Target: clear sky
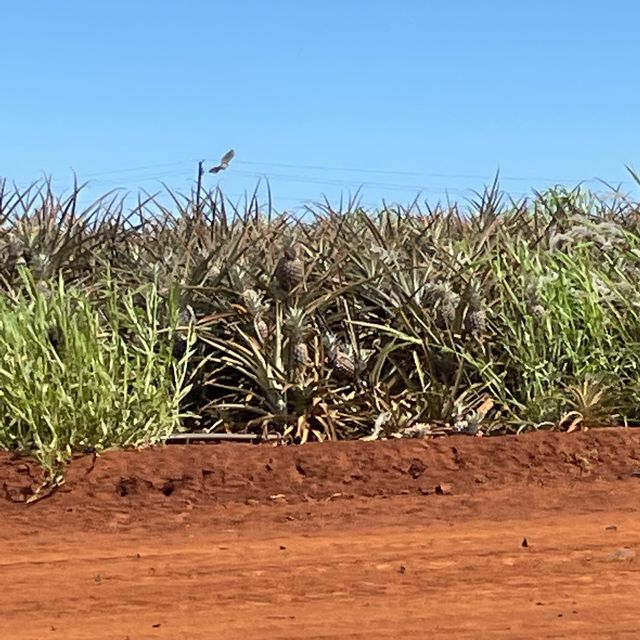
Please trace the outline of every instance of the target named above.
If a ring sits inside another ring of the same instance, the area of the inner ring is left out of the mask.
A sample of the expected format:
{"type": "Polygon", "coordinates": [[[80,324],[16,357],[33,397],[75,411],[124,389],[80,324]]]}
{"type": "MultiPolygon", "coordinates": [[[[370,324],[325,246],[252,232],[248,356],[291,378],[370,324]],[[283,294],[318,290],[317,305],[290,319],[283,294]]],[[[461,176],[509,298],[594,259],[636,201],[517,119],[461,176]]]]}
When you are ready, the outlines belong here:
{"type": "Polygon", "coordinates": [[[633,189],[624,164],[640,169],[640,51],[637,45],[640,4],[637,0],[575,1],[370,0],[227,0],[30,1],[0,0],[2,80],[0,87],[0,175],[23,185],[46,174],[53,177],[56,188],[67,189],[74,169],[96,195],[115,187],[156,191],[163,180],[176,190],[189,191],[199,158],[213,164],[231,147],[237,153],[227,172],[207,176],[208,186],[219,184],[231,199],[253,190],[261,177],[268,176],[279,210],[327,195],[332,202],[362,185],[362,203],[379,204],[382,198],[406,203],[420,193],[433,202],[446,196],[460,200],[489,181],[499,168],[504,189],[517,195],[546,184],[603,178],[633,189]]]}

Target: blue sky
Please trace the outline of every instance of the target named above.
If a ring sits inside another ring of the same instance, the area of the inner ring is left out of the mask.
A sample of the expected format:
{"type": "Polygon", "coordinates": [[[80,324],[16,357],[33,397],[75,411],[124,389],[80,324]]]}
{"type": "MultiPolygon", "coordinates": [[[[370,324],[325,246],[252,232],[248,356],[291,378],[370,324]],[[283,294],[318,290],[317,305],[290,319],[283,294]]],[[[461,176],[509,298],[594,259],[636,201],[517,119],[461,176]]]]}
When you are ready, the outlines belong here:
{"type": "Polygon", "coordinates": [[[640,168],[640,89],[637,44],[640,4],[634,1],[584,2],[565,0],[530,2],[327,0],[315,3],[300,0],[172,1],[112,0],[108,2],[32,0],[28,3],[0,0],[2,79],[0,91],[0,175],[23,185],[47,173],[60,191],[69,188],[72,170],[90,183],[90,195],[114,188],[157,190],[163,180],[176,190],[189,191],[199,158],[213,164],[232,146],[237,155],[227,172],[207,176],[207,186],[219,185],[232,200],[254,189],[259,179],[268,176],[278,209],[290,208],[326,194],[332,202],[362,185],[361,200],[366,204],[410,201],[420,192],[428,200],[463,199],[501,172],[503,188],[516,195],[559,181],[570,185],[597,177],[634,189],[624,164],[640,168]]]}

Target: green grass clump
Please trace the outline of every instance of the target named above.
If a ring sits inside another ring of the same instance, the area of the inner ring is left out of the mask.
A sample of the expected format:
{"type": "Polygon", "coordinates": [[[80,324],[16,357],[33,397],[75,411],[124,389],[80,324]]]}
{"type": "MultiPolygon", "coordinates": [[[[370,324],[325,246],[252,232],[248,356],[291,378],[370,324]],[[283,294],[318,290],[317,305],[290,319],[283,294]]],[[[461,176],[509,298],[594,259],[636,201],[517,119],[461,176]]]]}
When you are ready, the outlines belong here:
{"type": "Polygon", "coordinates": [[[124,291],[109,282],[89,294],[74,286],[67,287],[61,278],[38,286],[23,273],[26,288],[13,297],[0,299],[0,447],[30,453],[47,471],[49,481],[60,481],[62,465],[76,452],[97,451],[118,447],[153,445],[162,441],[181,426],[181,401],[189,389],[187,382],[187,365],[191,346],[179,360],[174,357],[173,346],[177,331],[177,313],[168,304],[163,305],[154,285],[148,285],[133,291],[124,291]]]}

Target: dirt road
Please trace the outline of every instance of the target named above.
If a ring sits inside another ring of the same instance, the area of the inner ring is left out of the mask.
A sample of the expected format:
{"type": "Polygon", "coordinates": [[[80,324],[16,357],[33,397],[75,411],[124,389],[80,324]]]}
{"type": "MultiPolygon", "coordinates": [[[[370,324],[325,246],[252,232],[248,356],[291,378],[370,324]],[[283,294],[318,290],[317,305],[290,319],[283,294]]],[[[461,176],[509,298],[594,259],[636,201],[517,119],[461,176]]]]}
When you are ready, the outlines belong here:
{"type": "Polygon", "coordinates": [[[36,472],[22,460],[0,458],[0,638],[6,640],[56,639],[77,640],[336,638],[599,638],[638,638],[640,629],[640,433],[629,430],[600,430],[576,434],[537,434],[516,438],[453,438],[427,442],[338,443],[291,448],[252,446],[197,446],[108,454],[94,461],[87,457],[73,463],[66,486],[51,497],[29,506],[19,503],[39,481],[36,472]]]}

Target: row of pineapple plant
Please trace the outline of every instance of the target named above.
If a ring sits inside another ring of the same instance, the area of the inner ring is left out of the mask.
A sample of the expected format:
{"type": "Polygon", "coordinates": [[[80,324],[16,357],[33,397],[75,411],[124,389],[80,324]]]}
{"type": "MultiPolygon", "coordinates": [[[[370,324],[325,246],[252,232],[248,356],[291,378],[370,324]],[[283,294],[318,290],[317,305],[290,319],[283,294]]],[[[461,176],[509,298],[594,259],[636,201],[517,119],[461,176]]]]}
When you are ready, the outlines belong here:
{"type": "MultiPolygon", "coordinates": [[[[81,293],[105,317],[105,281],[133,294],[118,313],[138,320],[118,329],[119,337],[135,347],[146,322],[163,322],[176,359],[187,358],[187,375],[182,378],[180,429],[278,434],[296,443],[311,439],[374,437],[393,434],[482,433],[640,421],[640,385],[635,364],[640,353],[640,300],[636,285],[640,271],[640,205],[622,194],[600,198],[584,189],[553,188],[516,202],[501,194],[497,182],[468,203],[397,206],[366,212],[353,200],[337,210],[326,200],[299,216],[274,213],[253,194],[239,211],[218,190],[206,191],[199,184],[190,195],[167,192],[170,200],[147,196],[131,207],[111,194],[84,206],[82,186],[76,185],[69,196],[57,196],[46,181],[22,190],[0,183],[0,284],[9,309],[27,295],[29,278],[45,299],[59,282],[81,293]],[[157,291],[158,305],[150,316],[145,286],[157,291]],[[175,307],[177,324],[169,322],[175,307]]],[[[65,330],[53,323],[49,330],[54,337],[65,330]]],[[[16,444],[5,435],[0,445],[16,444]]]]}

